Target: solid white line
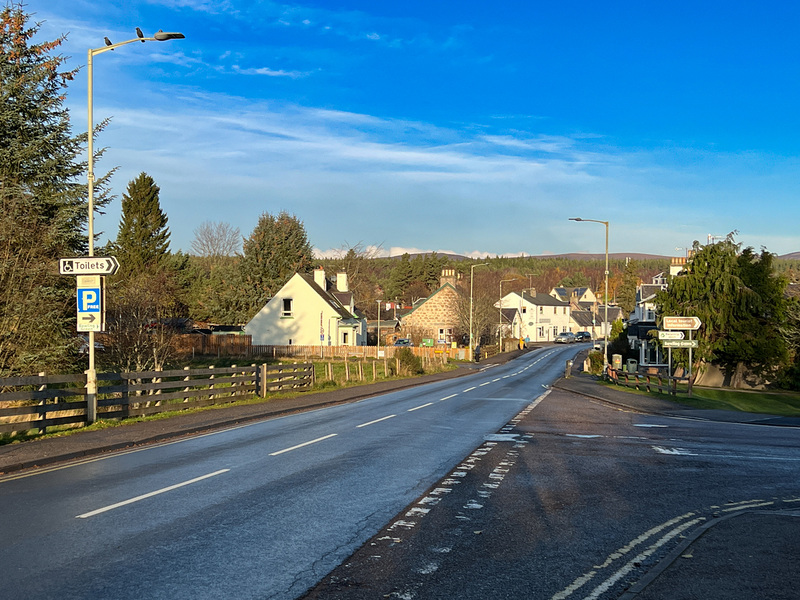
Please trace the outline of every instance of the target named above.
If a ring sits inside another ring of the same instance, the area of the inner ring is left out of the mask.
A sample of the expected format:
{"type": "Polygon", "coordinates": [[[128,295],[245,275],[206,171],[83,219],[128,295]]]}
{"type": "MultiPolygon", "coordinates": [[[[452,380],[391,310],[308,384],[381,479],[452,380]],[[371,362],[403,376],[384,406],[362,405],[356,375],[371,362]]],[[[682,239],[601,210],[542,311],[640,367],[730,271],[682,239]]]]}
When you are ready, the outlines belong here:
{"type": "Polygon", "coordinates": [[[358,428],[365,427],[394,417],[397,416],[393,414],[379,419],[356,426],[358,428]]]}
{"type": "Polygon", "coordinates": [[[231,469],[223,469],[218,471],[167,487],[114,504],[76,516],[76,518],[87,518],[130,504],[173,490],[192,484],[229,471],[231,469]]]}
{"type": "Polygon", "coordinates": [[[443,401],[449,399],[450,399],[457,396],[459,394],[452,394],[448,396],[440,399],[439,401],[443,401]]]}
{"type": "Polygon", "coordinates": [[[412,412],[425,407],[430,406],[434,403],[430,402],[410,409],[409,408],[407,412],[412,412]]]}
{"type": "Polygon", "coordinates": [[[299,444],[295,446],[278,451],[268,454],[271,456],[275,456],[291,451],[325,440],[336,436],[338,434],[331,434],[306,442],[299,444]]]}

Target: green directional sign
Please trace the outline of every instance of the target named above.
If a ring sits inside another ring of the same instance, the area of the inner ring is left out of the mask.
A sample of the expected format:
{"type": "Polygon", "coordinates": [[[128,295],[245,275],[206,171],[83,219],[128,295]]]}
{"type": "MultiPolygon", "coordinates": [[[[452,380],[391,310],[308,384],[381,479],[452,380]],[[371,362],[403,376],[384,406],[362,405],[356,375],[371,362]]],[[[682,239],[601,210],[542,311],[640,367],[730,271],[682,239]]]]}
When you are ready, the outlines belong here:
{"type": "Polygon", "coordinates": [[[684,340],[663,340],[663,346],[666,348],[698,348],[698,340],[684,340]]]}

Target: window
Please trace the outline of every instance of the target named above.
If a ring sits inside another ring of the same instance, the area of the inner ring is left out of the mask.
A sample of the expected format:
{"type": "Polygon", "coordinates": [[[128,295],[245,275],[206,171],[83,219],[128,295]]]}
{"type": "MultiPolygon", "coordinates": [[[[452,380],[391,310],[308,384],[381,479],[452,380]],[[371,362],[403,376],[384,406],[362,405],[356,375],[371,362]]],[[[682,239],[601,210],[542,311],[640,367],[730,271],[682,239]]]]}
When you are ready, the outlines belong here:
{"type": "Polygon", "coordinates": [[[281,318],[289,318],[293,317],[293,313],[292,308],[293,300],[289,298],[290,299],[282,299],[282,307],[281,318]]]}

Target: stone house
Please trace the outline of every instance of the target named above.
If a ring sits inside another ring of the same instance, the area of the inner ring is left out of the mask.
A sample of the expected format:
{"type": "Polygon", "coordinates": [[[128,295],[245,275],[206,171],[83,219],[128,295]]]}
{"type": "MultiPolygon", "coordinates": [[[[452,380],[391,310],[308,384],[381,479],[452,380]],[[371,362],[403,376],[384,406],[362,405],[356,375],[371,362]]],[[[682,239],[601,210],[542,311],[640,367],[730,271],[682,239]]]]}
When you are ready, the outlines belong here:
{"type": "Polygon", "coordinates": [[[412,310],[401,317],[401,330],[405,336],[410,337],[415,344],[421,343],[422,339],[432,339],[436,342],[449,344],[457,340],[459,292],[456,288],[457,277],[454,269],[443,269],[440,281],[440,287],[428,297],[416,304],[412,310]]]}

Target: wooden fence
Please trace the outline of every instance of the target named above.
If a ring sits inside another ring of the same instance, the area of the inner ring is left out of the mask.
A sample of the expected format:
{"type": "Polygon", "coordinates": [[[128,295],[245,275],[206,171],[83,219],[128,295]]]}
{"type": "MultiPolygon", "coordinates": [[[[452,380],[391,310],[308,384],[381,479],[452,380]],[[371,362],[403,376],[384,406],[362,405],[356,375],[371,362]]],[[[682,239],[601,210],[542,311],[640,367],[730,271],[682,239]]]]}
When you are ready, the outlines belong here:
{"type": "Polygon", "coordinates": [[[608,371],[609,379],[619,385],[635,389],[669,394],[675,396],[680,393],[677,387],[678,382],[689,383],[688,395],[691,395],[691,382],[685,378],[679,378],[656,374],[640,374],[609,368],[608,371]]]}
{"type": "MultiPolygon", "coordinates": [[[[175,343],[181,354],[194,356],[243,357],[297,358],[302,360],[344,358],[356,357],[378,359],[379,347],[371,346],[277,345],[253,345],[251,335],[214,335],[186,334],[177,336],[175,343]]],[[[431,358],[442,357],[465,360],[468,349],[438,345],[433,347],[408,347],[414,354],[431,358]]],[[[380,346],[382,357],[391,358],[400,347],[390,346],[380,346]]]]}
{"type": "MultiPolygon", "coordinates": [[[[263,364],[244,367],[236,367],[121,373],[97,374],[98,385],[97,418],[102,419],[115,419],[156,414],[231,402],[256,395],[264,396],[271,391],[309,388],[314,383],[313,364],[296,364],[270,365],[263,364]]],[[[0,378],[0,433],[16,433],[34,430],[44,433],[48,427],[68,425],[82,426],[87,423],[86,374],[51,376],[41,375],[28,377],[0,378]]]]}

